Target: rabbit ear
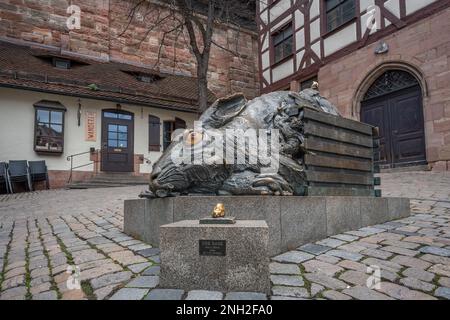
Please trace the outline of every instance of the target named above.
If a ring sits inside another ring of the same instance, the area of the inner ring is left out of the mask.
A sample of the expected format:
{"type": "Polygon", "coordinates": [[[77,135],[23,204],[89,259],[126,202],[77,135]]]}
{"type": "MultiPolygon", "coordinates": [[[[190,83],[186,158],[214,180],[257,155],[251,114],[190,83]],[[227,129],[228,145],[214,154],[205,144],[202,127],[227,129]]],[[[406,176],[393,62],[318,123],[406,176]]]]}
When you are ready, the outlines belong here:
{"type": "Polygon", "coordinates": [[[340,114],[336,106],[335,106],[329,101],[320,95],[319,91],[312,89],[306,89],[298,93],[290,95],[295,98],[293,99],[300,97],[302,103],[307,102],[314,108],[319,110],[333,115],[340,116],[340,114]]]}
{"type": "Polygon", "coordinates": [[[203,123],[204,127],[218,128],[222,126],[231,120],[242,112],[246,105],[247,101],[243,93],[238,93],[228,97],[219,99],[202,115],[200,119],[203,123]]]}

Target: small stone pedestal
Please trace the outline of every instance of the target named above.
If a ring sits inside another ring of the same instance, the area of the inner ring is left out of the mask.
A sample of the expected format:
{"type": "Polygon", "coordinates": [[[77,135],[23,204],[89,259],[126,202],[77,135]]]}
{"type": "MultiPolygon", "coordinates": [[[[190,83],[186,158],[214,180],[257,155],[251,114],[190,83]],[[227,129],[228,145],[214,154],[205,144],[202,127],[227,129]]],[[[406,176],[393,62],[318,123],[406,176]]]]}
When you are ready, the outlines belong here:
{"type": "Polygon", "coordinates": [[[186,290],[211,290],[227,292],[233,291],[258,292],[269,294],[270,289],[268,247],[269,235],[269,229],[266,221],[238,221],[234,224],[200,224],[198,220],[185,220],[160,227],[160,252],[161,261],[160,284],[164,288],[180,288],[186,290]]]}

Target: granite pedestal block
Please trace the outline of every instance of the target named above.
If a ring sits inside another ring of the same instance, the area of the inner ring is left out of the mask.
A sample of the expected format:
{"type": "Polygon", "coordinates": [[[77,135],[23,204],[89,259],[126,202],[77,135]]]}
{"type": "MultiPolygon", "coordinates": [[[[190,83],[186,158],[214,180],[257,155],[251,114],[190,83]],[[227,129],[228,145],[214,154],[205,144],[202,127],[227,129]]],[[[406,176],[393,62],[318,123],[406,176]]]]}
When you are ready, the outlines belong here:
{"type": "Polygon", "coordinates": [[[198,220],[185,220],[160,227],[160,252],[161,261],[160,284],[162,288],[180,288],[186,290],[209,290],[227,292],[262,292],[268,294],[270,290],[268,244],[269,240],[269,229],[265,221],[248,221],[244,220],[238,221],[234,224],[200,224],[198,220]]]}
{"type": "Polygon", "coordinates": [[[256,196],[192,196],[188,197],[176,197],[160,199],[148,199],[126,200],[124,210],[124,232],[158,248],[160,236],[159,226],[183,220],[195,220],[202,219],[210,213],[218,202],[225,205],[226,215],[234,217],[238,220],[265,220],[269,228],[269,255],[273,256],[296,248],[304,244],[320,240],[333,235],[410,216],[410,200],[403,198],[347,197],[294,197],[256,196]]]}

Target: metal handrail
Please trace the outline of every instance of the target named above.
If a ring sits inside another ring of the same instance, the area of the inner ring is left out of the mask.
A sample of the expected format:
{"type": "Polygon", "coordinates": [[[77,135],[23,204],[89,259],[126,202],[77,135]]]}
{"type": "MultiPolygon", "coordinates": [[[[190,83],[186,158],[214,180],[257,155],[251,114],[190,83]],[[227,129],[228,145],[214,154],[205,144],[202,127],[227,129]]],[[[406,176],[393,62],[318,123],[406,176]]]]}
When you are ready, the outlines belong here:
{"type": "MultiPolygon", "coordinates": [[[[101,162],[101,158],[102,150],[96,149],[95,150],[91,150],[86,152],[79,153],[67,156],[67,161],[70,161],[70,171],[69,178],[67,182],[67,183],[71,183],[72,182],[73,174],[73,170],[92,165],[94,165],[95,174],[97,174],[97,168],[94,164],[101,162]],[[77,166],[73,167],[73,160],[74,158],[86,154],[97,154],[96,160],[82,165],[77,166]]],[[[147,164],[151,164],[152,162],[150,159],[143,157],[143,161],[147,163],[147,164]]]]}
{"type": "MultiPolygon", "coordinates": [[[[100,160],[97,160],[89,162],[89,163],[73,167],[73,159],[76,157],[87,154],[101,154],[101,150],[95,149],[97,150],[92,150],[85,152],[75,154],[67,156],[67,161],[70,161],[70,171],[69,178],[67,182],[67,183],[71,183],[72,182],[73,174],[73,170],[76,169],[92,165],[94,165],[94,169],[96,174],[97,172],[97,168],[95,164],[100,162],[100,160]]],[[[95,159],[99,159],[98,155],[95,159]]]]}
{"type": "Polygon", "coordinates": [[[67,161],[69,161],[75,157],[78,156],[91,153],[94,153],[96,150],[93,152],[92,150],[89,151],[80,153],[67,156],[67,161]]]}

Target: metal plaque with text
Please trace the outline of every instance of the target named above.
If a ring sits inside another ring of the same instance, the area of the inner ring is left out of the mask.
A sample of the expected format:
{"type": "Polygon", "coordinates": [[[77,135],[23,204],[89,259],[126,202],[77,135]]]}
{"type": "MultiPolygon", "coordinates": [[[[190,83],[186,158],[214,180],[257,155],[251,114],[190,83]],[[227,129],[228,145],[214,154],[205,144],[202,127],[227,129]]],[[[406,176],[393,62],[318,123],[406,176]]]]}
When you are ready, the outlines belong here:
{"type": "Polygon", "coordinates": [[[226,241],[224,240],[199,240],[199,252],[200,256],[226,256],[226,241]]]}

